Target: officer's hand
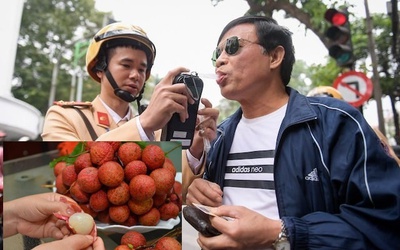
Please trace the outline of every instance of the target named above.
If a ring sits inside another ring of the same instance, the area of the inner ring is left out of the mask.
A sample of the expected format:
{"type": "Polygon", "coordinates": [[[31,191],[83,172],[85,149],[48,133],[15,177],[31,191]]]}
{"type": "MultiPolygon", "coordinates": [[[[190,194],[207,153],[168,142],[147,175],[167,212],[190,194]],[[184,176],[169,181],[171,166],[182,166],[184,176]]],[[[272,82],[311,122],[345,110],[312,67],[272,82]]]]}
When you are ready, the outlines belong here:
{"type": "Polygon", "coordinates": [[[140,116],[140,122],[146,133],[151,133],[164,127],[171,118],[174,113],[178,113],[182,122],[184,122],[188,117],[187,107],[188,103],[193,104],[194,100],[190,96],[184,83],[172,84],[175,77],[181,73],[189,71],[188,68],[180,67],[168,72],[168,73],[155,87],[148,106],[144,112],[140,116]]]}

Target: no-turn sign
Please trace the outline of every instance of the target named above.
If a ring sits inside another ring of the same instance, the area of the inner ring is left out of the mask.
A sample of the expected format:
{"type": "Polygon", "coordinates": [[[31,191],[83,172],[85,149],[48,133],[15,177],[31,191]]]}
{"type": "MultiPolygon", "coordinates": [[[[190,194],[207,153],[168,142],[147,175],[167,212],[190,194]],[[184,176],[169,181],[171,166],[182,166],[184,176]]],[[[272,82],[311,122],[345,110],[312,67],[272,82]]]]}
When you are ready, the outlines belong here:
{"type": "Polygon", "coordinates": [[[359,107],[370,98],[372,94],[373,86],[372,81],[364,74],[360,72],[353,71],[349,71],[344,73],[335,79],[333,86],[335,88],[342,94],[344,100],[350,104],[355,107],[359,107]]]}

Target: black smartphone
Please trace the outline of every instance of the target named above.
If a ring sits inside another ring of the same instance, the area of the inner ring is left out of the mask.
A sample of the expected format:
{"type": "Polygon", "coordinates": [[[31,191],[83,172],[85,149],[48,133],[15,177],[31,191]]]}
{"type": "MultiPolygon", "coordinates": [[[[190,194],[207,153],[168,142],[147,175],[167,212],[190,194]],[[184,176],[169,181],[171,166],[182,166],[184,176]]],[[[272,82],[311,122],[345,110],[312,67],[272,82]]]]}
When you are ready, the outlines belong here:
{"type": "Polygon", "coordinates": [[[180,120],[179,114],[175,113],[167,124],[162,130],[161,139],[163,141],[180,141],[182,144],[182,149],[186,149],[190,148],[194,136],[197,117],[197,112],[199,107],[201,96],[203,89],[203,82],[196,72],[192,72],[188,73],[182,73],[174,78],[173,84],[180,83],[184,83],[191,97],[194,101],[194,104],[188,104],[188,112],[189,116],[183,124],[180,120]]]}

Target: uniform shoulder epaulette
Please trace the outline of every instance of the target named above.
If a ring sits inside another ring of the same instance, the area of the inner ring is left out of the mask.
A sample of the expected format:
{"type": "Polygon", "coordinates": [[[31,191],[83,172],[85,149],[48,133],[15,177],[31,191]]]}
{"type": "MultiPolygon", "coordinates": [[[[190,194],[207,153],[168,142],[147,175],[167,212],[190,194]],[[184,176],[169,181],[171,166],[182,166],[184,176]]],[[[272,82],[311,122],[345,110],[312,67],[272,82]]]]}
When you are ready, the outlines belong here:
{"type": "Polygon", "coordinates": [[[59,106],[67,108],[70,107],[80,107],[84,108],[87,107],[91,107],[92,105],[92,103],[87,101],[85,102],[69,101],[64,101],[60,100],[62,101],[55,101],[54,104],[59,106]]]}

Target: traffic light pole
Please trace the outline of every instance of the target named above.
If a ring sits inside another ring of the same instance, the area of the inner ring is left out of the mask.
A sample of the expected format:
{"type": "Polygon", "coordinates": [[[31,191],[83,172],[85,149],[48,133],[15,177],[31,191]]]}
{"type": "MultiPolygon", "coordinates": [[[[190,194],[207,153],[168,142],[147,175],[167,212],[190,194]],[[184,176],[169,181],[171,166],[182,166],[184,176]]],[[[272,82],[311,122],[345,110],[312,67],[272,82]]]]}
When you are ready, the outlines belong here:
{"type": "Polygon", "coordinates": [[[382,105],[382,91],[379,80],[379,74],[377,68],[377,57],[375,51],[375,43],[374,38],[372,32],[372,22],[370,14],[367,0],[364,0],[365,9],[366,13],[366,20],[368,40],[368,43],[371,59],[373,71],[373,75],[372,79],[373,85],[373,96],[377,104],[377,109],[379,129],[384,135],[386,135],[386,131],[384,121],[382,105]]]}

